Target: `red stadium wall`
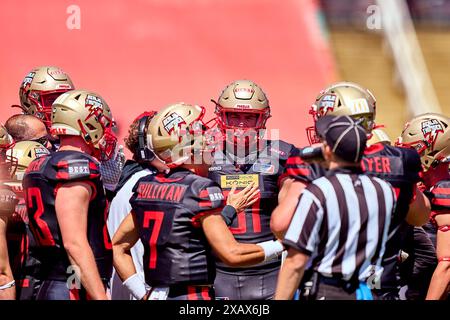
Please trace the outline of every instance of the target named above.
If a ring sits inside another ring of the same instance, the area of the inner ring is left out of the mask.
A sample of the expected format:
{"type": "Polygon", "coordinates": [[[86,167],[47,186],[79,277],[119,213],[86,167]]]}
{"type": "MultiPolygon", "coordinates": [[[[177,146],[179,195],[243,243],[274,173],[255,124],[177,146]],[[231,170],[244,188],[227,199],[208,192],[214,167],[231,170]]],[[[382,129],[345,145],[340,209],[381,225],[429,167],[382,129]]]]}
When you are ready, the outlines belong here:
{"type": "Polygon", "coordinates": [[[98,1],[76,0],[64,1],[2,0],[0,4],[0,35],[2,46],[0,53],[0,101],[2,109],[0,119],[2,123],[19,109],[11,109],[10,105],[18,103],[18,89],[23,77],[34,66],[49,64],[61,66],[70,75],[76,87],[90,89],[102,95],[111,107],[120,127],[121,139],[125,135],[127,126],[137,114],[146,109],[158,109],[172,102],[182,101],[204,105],[209,110],[208,118],[212,115],[213,105],[209,99],[216,99],[224,86],[233,80],[241,78],[252,79],[263,87],[270,100],[273,116],[268,123],[269,128],[280,128],[281,138],[301,146],[307,142],[304,128],[311,123],[308,109],[318,91],[335,78],[331,55],[325,38],[319,27],[316,2],[312,0],[170,0],[98,1]],[[79,6],[81,15],[80,30],[69,30],[65,24],[70,15],[65,11],[72,4],[79,6]]]}

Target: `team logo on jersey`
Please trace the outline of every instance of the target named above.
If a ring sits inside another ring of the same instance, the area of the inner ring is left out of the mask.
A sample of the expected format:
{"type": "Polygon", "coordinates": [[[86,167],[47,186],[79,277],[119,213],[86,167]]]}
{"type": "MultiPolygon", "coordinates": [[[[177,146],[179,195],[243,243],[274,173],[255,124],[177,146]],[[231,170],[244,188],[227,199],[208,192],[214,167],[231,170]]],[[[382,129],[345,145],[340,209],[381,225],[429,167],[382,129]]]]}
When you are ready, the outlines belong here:
{"type": "Polygon", "coordinates": [[[274,174],[275,172],[275,166],[272,164],[258,163],[254,163],[252,167],[253,171],[258,172],[264,174],[274,174]]]}
{"type": "Polygon", "coordinates": [[[212,172],[217,171],[223,170],[222,169],[222,167],[220,166],[212,166],[208,168],[208,171],[212,172]]]}
{"type": "Polygon", "coordinates": [[[333,111],[334,109],[335,103],[336,105],[337,96],[333,94],[326,94],[328,95],[324,95],[318,104],[318,110],[319,112],[322,116],[327,114],[329,111],[333,111]]]}
{"type": "Polygon", "coordinates": [[[439,133],[444,133],[444,130],[441,123],[436,119],[428,119],[430,120],[423,121],[421,124],[421,129],[424,136],[427,140],[427,141],[431,143],[431,147],[434,147],[434,145],[437,139],[439,133]]]}
{"type": "Polygon", "coordinates": [[[35,72],[31,72],[27,74],[27,75],[24,79],[21,85],[23,89],[27,90],[30,86],[36,74],[35,72]]]}
{"type": "Polygon", "coordinates": [[[165,129],[169,134],[177,127],[178,127],[182,124],[186,124],[185,120],[178,114],[175,112],[173,112],[165,118],[164,118],[162,122],[165,129]]]}

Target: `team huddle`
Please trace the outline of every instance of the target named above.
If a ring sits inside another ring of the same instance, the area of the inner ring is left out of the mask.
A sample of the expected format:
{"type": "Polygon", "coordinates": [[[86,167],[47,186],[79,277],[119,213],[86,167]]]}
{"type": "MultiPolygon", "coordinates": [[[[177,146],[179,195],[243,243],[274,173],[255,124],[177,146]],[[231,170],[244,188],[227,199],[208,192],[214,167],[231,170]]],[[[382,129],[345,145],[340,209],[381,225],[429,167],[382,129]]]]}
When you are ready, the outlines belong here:
{"type": "Polygon", "coordinates": [[[184,103],[171,104],[157,111],[145,109],[130,125],[124,143],[133,156],[127,160],[115,135],[116,127],[113,112],[103,98],[95,92],[76,89],[69,76],[56,66],[34,68],[22,82],[19,93],[21,113],[10,117],[0,128],[0,299],[37,300],[256,300],[279,299],[317,300],[326,299],[366,300],[446,300],[450,290],[450,119],[444,115],[428,113],[414,117],[406,125],[394,144],[375,120],[377,100],[368,89],[352,82],[338,82],[322,90],[313,102],[310,112],[316,125],[305,129],[311,146],[299,148],[288,142],[266,138],[266,123],[271,114],[268,98],[257,84],[248,80],[237,80],[225,87],[215,103],[215,118],[205,121],[205,107],[184,103]]]}

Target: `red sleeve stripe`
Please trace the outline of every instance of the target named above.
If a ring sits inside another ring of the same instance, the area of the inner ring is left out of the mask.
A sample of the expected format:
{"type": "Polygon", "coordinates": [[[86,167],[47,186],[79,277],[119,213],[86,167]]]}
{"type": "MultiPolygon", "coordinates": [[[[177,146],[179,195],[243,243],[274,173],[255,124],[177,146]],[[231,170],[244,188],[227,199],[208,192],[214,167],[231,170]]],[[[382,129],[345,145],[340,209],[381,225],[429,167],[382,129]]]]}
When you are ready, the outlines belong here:
{"type": "Polygon", "coordinates": [[[67,169],[68,167],[68,162],[64,160],[60,160],[62,161],[58,161],[57,166],[59,168],[67,169]]]}
{"type": "Polygon", "coordinates": [[[432,190],[433,194],[438,195],[450,195],[450,188],[437,188],[432,190]]]}
{"type": "Polygon", "coordinates": [[[209,195],[208,190],[204,189],[205,190],[201,190],[199,194],[199,197],[202,198],[209,198],[209,195]]]}
{"type": "Polygon", "coordinates": [[[195,228],[202,226],[201,225],[200,222],[201,218],[207,215],[209,215],[219,213],[221,212],[222,208],[218,208],[210,210],[201,212],[191,218],[191,222],[195,228]]]}
{"type": "Polygon", "coordinates": [[[95,179],[99,177],[100,175],[100,170],[98,166],[93,162],[89,162],[89,164],[90,174],[89,179],[95,179]]]}
{"type": "Polygon", "coordinates": [[[69,179],[69,175],[68,172],[58,171],[56,174],[56,178],[62,180],[67,180],[69,179]]]}
{"type": "Polygon", "coordinates": [[[286,171],[287,174],[293,176],[309,176],[310,174],[310,170],[305,168],[287,168],[286,171]]]}
{"type": "Polygon", "coordinates": [[[449,206],[450,208],[450,199],[440,198],[436,198],[432,200],[432,204],[440,206],[449,206]]]}
{"type": "Polygon", "coordinates": [[[301,158],[301,157],[296,156],[298,157],[289,157],[286,163],[288,165],[294,165],[292,164],[301,165],[305,165],[305,163],[301,158]]]}
{"type": "Polygon", "coordinates": [[[207,207],[211,207],[212,206],[212,202],[210,201],[201,201],[200,200],[199,205],[201,208],[207,207]]]}

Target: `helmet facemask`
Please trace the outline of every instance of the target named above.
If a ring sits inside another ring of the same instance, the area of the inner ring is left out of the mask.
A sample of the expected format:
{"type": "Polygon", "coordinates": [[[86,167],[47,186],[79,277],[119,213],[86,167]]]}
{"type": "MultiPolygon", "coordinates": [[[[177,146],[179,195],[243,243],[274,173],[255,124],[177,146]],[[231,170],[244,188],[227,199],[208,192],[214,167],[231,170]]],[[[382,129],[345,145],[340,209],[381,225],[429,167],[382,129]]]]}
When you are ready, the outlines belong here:
{"type": "Polygon", "coordinates": [[[109,160],[113,158],[116,151],[117,143],[117,138],[113,132],[113,128],[114,124],[113,120],[104,115],[100,109],[97,109],[85,119],[85,127],[80,120],[78,122],[85,141],[87,143],[94,149],[94,155],[99,161],[104,162],[109,160]],[[93,142],[92,138],[98,136],[97,129],[91,124],[87,122],[91,117],[95,117],[96,121],[100,124],[103,131],[99,140],[93,142]]]}
{"type": "Polygon", "coordinates": [[[30,91],[28,99],[32,104],[28,109],[32,114],[37,117],[43,121],[47,128],[51,128],[52,106],[53,102],[62,94],[68,91],[70,91],[66,89],[61,90],[45,91],[40,92],[36,91],[30,91]]]}
{"type": "Polygon", "coordinates": [[[231,109],[220,106],[217,102],[213,101],[216,105],[216,121],[227,141],[231,142],[236,145],[248,145],[255,142],[264,136],[264,132],[266,128],[266,122],[271,117],[269,108],[261,110],[259,109],[231,109]]]}

